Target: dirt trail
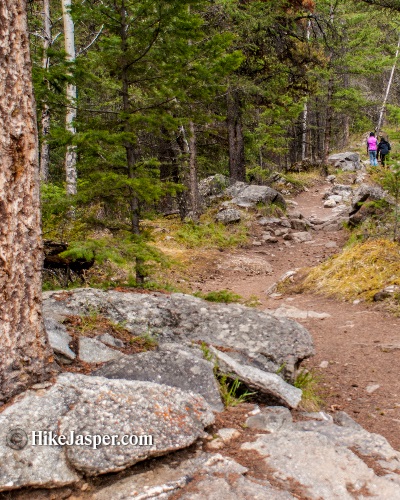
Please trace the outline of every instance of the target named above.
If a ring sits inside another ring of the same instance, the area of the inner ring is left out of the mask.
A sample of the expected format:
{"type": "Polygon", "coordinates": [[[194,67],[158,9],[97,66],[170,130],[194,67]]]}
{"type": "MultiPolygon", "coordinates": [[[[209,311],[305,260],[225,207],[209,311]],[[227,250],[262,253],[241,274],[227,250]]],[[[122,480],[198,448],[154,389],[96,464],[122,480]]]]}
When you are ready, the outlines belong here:
{"type": "MultiPolygon", "coordinates": [[[[286,271],[307,266],[313,266],[339,251],[348,238],[344,230],[331,232],[312,231],[313,242],[300,243],[284,242],[280,237],[278,243],[267,243],[230,253],[222,253],[215,263],[215,267],[202,275],[201,279],[191,283],[193,287],[205,292],[228,289],[246,298],[257,296],[260,301],[259,309],[275,309],[283,305],[291,305],[303,310],[310,310],[331,314],[330,318],[297,320],[311,332],[316,346],[316,356],[302,365],[308,369],[314,368],[321,378],[320,384],[324,393],[324,410],[330,413],[340,410],[345,411],[368,430],[384,435],[395,448],[400,450],[400,379],[399,375],[400,349],[400,319],[386,313],[380,304],[350,304],[312,294],[290,294],[274,299],[267,296],[265,291],[286,271]],[[266,267],[271,264],[269,275],[262,270],[262,264],[266,267]],[[251,269],[251,261],[255,261],[259,269],[251,269]],[[230,265],[235,260],[239,265],[230,265]]],[[[299,204],[290,210],[300,212],[306,217],[314,214],[320,218],[327,218],[332,215],[331,209],[322,208],[322,194],[328,185],[319,185],[293,199],[299,204]]]]}

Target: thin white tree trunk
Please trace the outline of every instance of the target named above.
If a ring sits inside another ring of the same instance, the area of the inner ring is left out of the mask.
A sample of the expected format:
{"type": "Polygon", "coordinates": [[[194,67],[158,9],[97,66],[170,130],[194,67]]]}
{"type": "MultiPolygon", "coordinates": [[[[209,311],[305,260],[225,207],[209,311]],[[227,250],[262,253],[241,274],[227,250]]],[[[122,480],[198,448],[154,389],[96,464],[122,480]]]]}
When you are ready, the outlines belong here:
{"type": "Polygon", "coordinates": [[[379,115],[378,123],[376,129],[376,133],[377,137],[379,135],[383,120],[383,117],[391,87],[398,58],[400,49],[400,36],[399,36],[394,62],[391,71],[389,79],[387,86],[385,95],[379,115]]]}
{"type": "MultiPolygon", "coordinates": [[[[306,152],[307,132],[307,128],[308,110],[308,106],[307,99],[304,103],[303,109],[302,130],[302,151],[301,160],[304,161],[306,157],[306,152]]],[[[306,36],[308,42],[310,38],[311,26],[311,21],[309,20],[307,24],[307,27],[306,36]]]]}
{"type": "MultiPolygon", "coordinates": [[[[74,33],[74,24],[70,12],[71,4],[71,0],[62,0],[64,28],[65,49],[67,56],[67,61],[74,62],[76,57],[74,33]]],[[[75,146],[71,145],[67,147],[65,162],[67,194],[72,195],[76,194],[77,190],[77,178],[76,165],[77,155],[75,146]]],[[[67,98],[69,105],[66,116],[66,129],[74,135],[76,132],[74,122],[76,118],[76,103],[77,91],[76,86],[72,84],[67,84],[67,98]]]]}
{"type": "MultiPolygon", "coordinates": [[[[41,119],[42,139],[40,155],[40,170],[41,180],[44,182],[48,182],[50,158],[50,150],[47,137],[50,129],[50,110],[48,104],[44,103],[42,108],[41,119]]],[[[50,0],[43,0],[43,28],[44,34],[43,48],[44,52],[42,64],[43,69],[47,70],[49,66],[48,50],[51,45],[52,41],[50,10],[50,0]]]]}

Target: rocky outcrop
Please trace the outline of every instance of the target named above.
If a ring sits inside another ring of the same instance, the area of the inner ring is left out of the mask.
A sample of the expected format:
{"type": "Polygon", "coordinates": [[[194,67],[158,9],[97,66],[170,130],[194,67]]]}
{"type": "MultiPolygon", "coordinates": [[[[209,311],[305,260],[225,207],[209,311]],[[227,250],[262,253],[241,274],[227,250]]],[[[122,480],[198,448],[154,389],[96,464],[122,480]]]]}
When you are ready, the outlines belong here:
{"type": "Polygon", "coordinates": [[[286,376],[292,379],[300,362],[314,354],[313,342],[309,333],[304,327],[289,319],[277,319],[265,313],[237,304],[214,304],[192,296],[181,294],[150,294],[128,293],[90,289],[77,289],[67,295],[56,292],[44,292],[44,316],[61,321],[68,315],[87,315],[89,311],[97,310],[116,323],[122,323],[135,337],[148,333],[155,337],[159,343],[172,342],[180,344],[189,344],[193,342],[204,342],[219,348],[229,348],[233,357],[257,368],[274,373],[284,365],[286,376]]]}
{"type": "Polygon", "coordinates": [[[329,164],[344,171],[356,171],[361,169],[362,165],[360,161],[360,154],[353,152],[346,152],[342,153],[334,154],[328,157],[328,164],[329,164]]]}
{"type": "Polygon", "coordinates": [[[355,498],[398,498],[400,494],[400,480],[398,475],[392,472],[400,470],[400,453],[394,450],[382,436],[369,433],[347,417],[338,420],[343,426],[335,425],[330,418],[320,421],[302,421],[289,425],[287,420],[276,430],[269,434],[260,434],[254,442],[241,445],[243,450],[255,451],[259,453],[268,469],[272,471],[282,490],[287,491],[290,484],[296,484],[306,499],[324,499],[351,500],[355,498]]]}
{"type": "Polygon", "coordinates": [[[188,446],[202,436],[205,428],[215,420],[209,406],[201,396],[168,386],[148,382],[112,380],[98,377],[67,373],[59,376],[55,384],[49,390],[28,391],[0,414],[0,492],[27,486],[57,487],[76,482],[81,474],[94,475],[121,470],[149,457],[162,455],[188,446]],[[74,436],[75,442],[58,445],[51,437],[64,435],[68,441],[74,436]],[[127,435],[134,437],[125,445],[121,444],[127,435]],[[100,444],[94,436],[110,438],[100,444]],[[41,437],[41,446],[38,431],[46,431],[41,437]],[[111,441],[111,436],[115,436],[115,440],[111,441]],[[79,438],[85,445],[79,444],[79,438]]]}
{"type": "Polygon", "coordinates": [[[162,459],[149,470],[142,470],[131,476],[101,490],[94,496],[94,500],[122,500],[167,499],[178,494],[180,499],[189,500],[200,500],[209,499],[230,500],[234,498],[238,500],[259,499],[289,500],[293,497],[272,487],[267,481],[261,481],[244,475],[249,470],[230,458],[203,452],[186,456],[162,459]]]}

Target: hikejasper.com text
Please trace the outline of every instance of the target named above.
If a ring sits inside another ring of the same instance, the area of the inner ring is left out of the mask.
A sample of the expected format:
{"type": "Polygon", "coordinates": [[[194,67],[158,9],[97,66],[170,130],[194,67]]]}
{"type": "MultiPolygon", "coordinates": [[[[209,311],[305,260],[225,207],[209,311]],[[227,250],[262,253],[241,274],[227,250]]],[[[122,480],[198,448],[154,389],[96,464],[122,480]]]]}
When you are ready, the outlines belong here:
{"type": "Polygon", "coordinates": [[[130,435],[106,434],[102,435],[98,434],[89,435],[78,434],[74,431],[70,431],[69,434],[57,434],[51,431],[31,431],[31,446],[86,446],[95,449],[102,446],[153,446],[153,435],[130,435]]]}

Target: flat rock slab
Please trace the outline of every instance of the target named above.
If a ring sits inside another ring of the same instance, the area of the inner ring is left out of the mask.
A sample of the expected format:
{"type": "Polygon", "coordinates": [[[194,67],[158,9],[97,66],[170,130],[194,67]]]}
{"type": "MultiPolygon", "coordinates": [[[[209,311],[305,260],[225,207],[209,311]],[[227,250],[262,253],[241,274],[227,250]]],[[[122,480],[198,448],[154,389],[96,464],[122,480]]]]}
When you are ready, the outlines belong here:
{"type": "Polygon", "coordinates": [[[394,450],[382,436],[369,433],[363,429],[352,426],[341,427],[330,422],[306,421],[308,422],[298,422],[289,427],[284,427],[272,434],[259,435],[255,442],[242,444],[242,450],[255,450],[263,457],[266,465],[285,491],[292,482],[297,483],[297,491],[301,490],[304,497],[317,500],[324,499],[351,500],[355,498],[400,498],[400,479],[393,471],[400,465],[399,458],[400,454],[394,450]],[[365,456],[369,465],[374,462],[387,473],[379,476],[362,460],[361,456],[365,456]],[[359,454],[353,453],[354,448],[359,454]]]}
{"type": "Polygon", "coordinates": [[[302,397],[302,391],[287,383],[280,377],[273,373],[267,373],[257,368],[239,363],[228,355],[212,347],[209,349],[217,358],[220,371],[232,374],[245,383],[248,387],[253,388],[264,394],[270,395],[282,402],[286,406],[292,408],[296,408],[300,402],[302,397]]]}
{"type": "Polygon", "coordinates": [[[189,349],[185,350],[176,346],[168,344],[161,346],[159,350],[140,353],[132,356],[126,356],[121,359],[108,363],[93,374],[111,379],[141,380],[153,382],[179,388],[185,391],[190,391],[201,394],[214,410],[222,411],[224,406],[221,400],[218,384],[214,376],[214,364],[202,358],[202,353],[195,354],[189,349]]]}
{"type": "Polygon", "coordinates": [[[125,355],[121,352],[115,349],[110,348],[100,341],[96,339],[87,337],[79,337],[79,359],[84,362],[89,363],[100,363],[118,359],[125,355]]]}
{"type": "Polygon", "coordinates": [[[112,380],[69,373],[59,375],[56,383],[47,390],[29,391],[20,396],[17,401],[0,413],[0,491],[10,490],[23,487],[55,487],[77,482],[80,472],[90,475],[94,475],[121,470],[149,457],[162,455],[188,446],[204,434],[204,428],[214,422],[214,416],[209,406],[201,396],[174,388],[149,382],[112,380]],[[113,446],[110,440],[97,448],[93,442],[79,446],[79,441],[61,446],[54,444],[50,446],[34,446],[32,432],[45,431],[71,438],[72,433],[76,436],[117,436],[113,446]],[[11,436],[15,435],[15,429],[21,429],[18,434],[27,437],[26,446],[21,449],[9,446],[11,436]],[[117,443],[126,435],[132,435],[142,440],[143,446],[138,445],[135,437],[132,443],[124,446],[117,443]],[[145,436],[152,436],[151,442],[145,436]]]}
{"type": "Polygon", "coordinates": [[[274,489],[267,481],[255,480],[243,476],[248,470],[230,458],[224,457],[218,454],[201,453],[183,459],[177,454],[173,455],[173,460],[167,458],[153,464],[150,470],[140,471],[101,490],[94,495],[94,500],[167,499],[178,494],[180,499],[217,500],[230,500],[234,498],[241,500],[258,499],[267,499],[286,500],[295,498],[288,494],[274,489]]]}
{"type": "Polygon", "coordinates": [[[305,328],[292,320],[284,318],[278,319],[260,311],[237,304],[217,304],[208,302],[193,296],[181,294],[151,294],[129,293],[91,289],[77,289],[68,294],[61,294],[57,292],[44,292],[44,316],[60,320],[68,314],[87,315],[89,310],[98,310],[113,321],[121,323],[135,336],[149,333],[158,339],[158,343],[173,342],[182,344],[200,341],[219,347],[226,347],[240,354],[246,359],[246,363],[271,372],[275,372],[284,365],[285,376],[293,377],[299,363],[314,354],[314,348],[311,336],[305,328]]]}

